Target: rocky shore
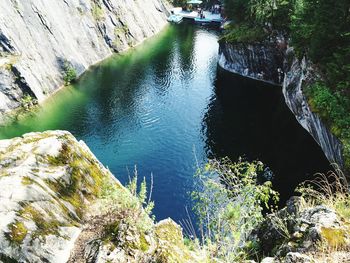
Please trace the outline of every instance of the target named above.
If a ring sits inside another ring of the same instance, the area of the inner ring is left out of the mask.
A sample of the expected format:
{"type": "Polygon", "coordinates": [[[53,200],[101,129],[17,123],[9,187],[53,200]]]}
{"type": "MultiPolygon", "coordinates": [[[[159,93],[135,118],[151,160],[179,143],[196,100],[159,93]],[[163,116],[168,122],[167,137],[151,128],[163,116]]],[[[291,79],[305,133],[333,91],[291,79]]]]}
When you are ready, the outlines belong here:
{"type": "Polygon", "coordinates": [[[83,0],[79,1],[71,0],[54,1],[36,0],[22,1],[13,0],[0,2],[0,123],[4,122],[9,113],[24,106],[30,102],[39,103],[59,89],[64,83],[64,79],[67,73],[66,64],[79,76],[92,65],[102,60],[116,52],[121,52],[137,44],[160,31],[167,23],[166,19],[168,14],[167,5],[160,0],[139,1],[113,0],[83,0]]]}

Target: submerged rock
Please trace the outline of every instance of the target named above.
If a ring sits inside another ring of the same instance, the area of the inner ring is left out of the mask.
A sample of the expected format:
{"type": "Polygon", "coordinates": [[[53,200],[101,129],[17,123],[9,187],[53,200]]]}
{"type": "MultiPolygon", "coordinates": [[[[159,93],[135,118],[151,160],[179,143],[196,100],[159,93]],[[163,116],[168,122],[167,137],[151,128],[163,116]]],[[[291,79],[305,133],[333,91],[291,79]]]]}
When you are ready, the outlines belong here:
{"type": "Polygon", "coordinates": [[[181,227],[169,219],[155,224],[143,208],[138,198],[120,184],[108,170],[96,158],[82,141],[78,142],[68,131],[50,131],[41,133],[30,133],[18,138],[0,141],[0,262],[146,262],[201,262],[201,257],[184,246],[181,227]]]}

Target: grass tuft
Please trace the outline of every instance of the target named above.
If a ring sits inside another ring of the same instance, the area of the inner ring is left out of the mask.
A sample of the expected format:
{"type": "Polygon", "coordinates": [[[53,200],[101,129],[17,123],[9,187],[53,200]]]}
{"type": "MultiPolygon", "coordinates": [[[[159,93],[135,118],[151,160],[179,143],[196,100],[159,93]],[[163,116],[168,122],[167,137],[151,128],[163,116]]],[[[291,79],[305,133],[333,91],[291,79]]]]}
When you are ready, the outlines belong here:
{"type": "Polygon", "coordinates": [[[8,226],[9,228],[9,232],[5,233],[6,238],[12,243],[12,242],[18,245],[22,244],[22,243],[26,236],[28,231],[26,227],[23,222],[18,221],[14,221],[16,222],[12,223],[8,226]]]}

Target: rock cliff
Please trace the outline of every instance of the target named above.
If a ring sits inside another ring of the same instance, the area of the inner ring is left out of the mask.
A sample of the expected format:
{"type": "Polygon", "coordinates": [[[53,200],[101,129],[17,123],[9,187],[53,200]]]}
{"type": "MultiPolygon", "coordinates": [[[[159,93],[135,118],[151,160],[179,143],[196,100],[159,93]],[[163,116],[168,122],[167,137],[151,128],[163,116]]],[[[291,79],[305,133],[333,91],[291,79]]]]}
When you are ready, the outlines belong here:
{"type": "Polygon", "coordinates": [[[329,130],[316,114],[312,112],[308,104],[307,99],[303,93],[303,89],[308,82],[312,81],[312,78],[317,78],[316,74],[310,65],[305,59],[302,62],[295,59],[291,48],[281,50],[282,44],[278,45],[278,43],[273,45],[269,44],[235,44],[221,43],[219,54],[219,65],[226,70],[245,76],[264,81],[272,82],[283,86],[283,92],[286,103],[295,116],[297,120],[312,136],[321,147],[330,163],[336,163],[340,168],[344,168],[344,163],[342,153],[342,144],[329,130]]]}
{"type": "Polygon", "coordinates": [[[285,76],[283,84],[283,92],[287,105],[294,114],[297,120],[313,137],[321,147],[327,158],[332,163],[336,163],[342,169],[344,168],[344,164],[342,152],[342,145],[339,139],[335,137],[315,113],[311,110],[303,91],[306,85],[315,79],[315,73],[311,65],[304,59],[301,61],[294,59],[291,66],[285,76]]]}
{"type": "Polygon", "coordinates": [[[34,101],[40,102],[63,85],[64,71],[64,62],[68,63],[74,68],[78,75],[82,73],[91,65],[111,55],[113,51],[119,52],[133,46],[161,30],[166,23],[167,9],[161,0],[149,0],[145,1],[137,0],[64,0],[51,1],[41,0],[2,0],[0,4],[0,119],[2,120],[8,112],[21,106],[24,99],[29,97],[34,101]]]}
{"type": "Polygon", "coordinates": [[[115,177],[101,164],[82,141],[78,142],[69,132],[59,131],[49,131],[42,133],[29,133],[20,138],[0,141],[0,262],[148,262],[199,262],[199,258],[184,245],[181,228],[170,219],[155,223],[144,209],[136,194],[123,187],[115,177]]]}
{"type": "Polygon", "coordinates": [[[272,83],[277,85],[282,83],[283,79],[283,70],[284,52],[283,48],[279,49],[277,42],[271,42],[259,44],[260,43],[251,44],[239,43],[231,44],[221,41],[219,48],[219,66],[226,70],[237,74],[255,79],[272,83]]]}
{"type": "Polygon", "coordinates": [[[339,213],[333,208],[328,207],[324,204],[316,206],[314,202],[311,207],[302,197],[292,197],[287,203],[286,207],[274,213],[267,215],[263,221],[250,236],[251,242],[259,244],[257,247],[261,255],[269,255],[270,257],[264,258],[260,263],[294,263],[339,262],[349,262],[350,258],[348,251],[350,244],[350,230],[348,226],[348,222],[349,218],[339,213]]]}

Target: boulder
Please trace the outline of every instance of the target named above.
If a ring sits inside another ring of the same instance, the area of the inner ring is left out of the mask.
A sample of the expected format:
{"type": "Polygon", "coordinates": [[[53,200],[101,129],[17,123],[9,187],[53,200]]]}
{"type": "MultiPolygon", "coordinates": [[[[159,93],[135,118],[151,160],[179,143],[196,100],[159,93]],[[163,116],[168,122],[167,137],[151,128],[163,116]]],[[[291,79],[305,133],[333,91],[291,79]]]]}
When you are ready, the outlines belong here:
{"type": "Polygon", "coordinates": [[[312,263],[314,262],[309,256],[298,253],[295,253],[291,252],[286,255],[284,263],[312,263]]]}
{"type": "Polygon", "coordinates": [[[322,205],[311,207],[301,210],[301,205],[303,201],[301,197],[292,197],[287,203],[286,207],[272,214],[267,215],[264,220],[251,235],[250,239],[258,242],[261,250],[260,253],[266,255],[273,255],[279,257],[285,257],[288,253],[298,252],[305,253],[316,249],[318,242],[322,241],[334,247],[344,246],[350,244],[350,239],[349,232],[347,228],[334,210],[322,205]]]}
{"type": "Polygon", "coordinates": [[[266,257],[260,262],[263,263],[278,263],[281,262],[277,259],[273,257],[266,257]]]}
{"type": "Polygon", "coordinates": [[[49,263],[102,262],[134,263],[143,262],[203,262],[205,256],[196,251],[191,251],[184,245],[181,227],[169,218],[156,224],[144,210],[138,198],[125,188],[120,183],[96,158],[83,141],[76,140],[68,131],[49,131],[48,132],[27,134],[22,137],[0,141],[0,262],[45,262],[49,263]]]}

